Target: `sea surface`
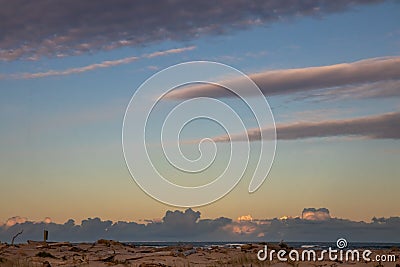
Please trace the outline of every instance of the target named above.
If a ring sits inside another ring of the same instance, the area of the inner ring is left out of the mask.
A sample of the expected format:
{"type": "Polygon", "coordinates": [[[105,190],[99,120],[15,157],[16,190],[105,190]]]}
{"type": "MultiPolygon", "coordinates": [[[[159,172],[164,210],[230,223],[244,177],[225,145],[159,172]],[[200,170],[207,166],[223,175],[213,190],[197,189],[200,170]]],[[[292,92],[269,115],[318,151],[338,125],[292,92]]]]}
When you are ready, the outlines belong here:
{"type": "MultiPolygon", "coordinates": [[[[130,245],[143,246],[159,247],[176,246],[180,246],[191,245],[195,247],[200,247],[204,248],[216,246],[227,247],[239,247],[240,245],[252,243],[260,243],[252,241],[244,242],[182,242],[176,242],[154,241],[144,241],[140,242],[123,242],[130,245]]],[[[290,248],[299,249],[299,248],[320,250],[330,248],[337,249],[336,242],[285,242],[290,248]]],[[[379,243],[357,242],[352,243],[348,243],[348,246],[344,249],[389,249],[395,247],[400,248],[400,243],[379,243]]],[[[280,242],[266,242],[269,244],[278,245],[280,242]]]]}

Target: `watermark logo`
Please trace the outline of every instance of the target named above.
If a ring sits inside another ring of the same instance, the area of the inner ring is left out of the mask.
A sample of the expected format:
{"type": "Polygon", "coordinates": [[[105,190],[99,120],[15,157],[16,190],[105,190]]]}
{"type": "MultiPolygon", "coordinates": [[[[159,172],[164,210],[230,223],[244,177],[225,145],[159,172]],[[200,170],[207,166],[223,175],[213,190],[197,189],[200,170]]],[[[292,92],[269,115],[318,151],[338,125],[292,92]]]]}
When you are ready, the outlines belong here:
{"type": "Polygon", "coordinates": [[[336,243],[337,248],[342,249],[347,247],[347,240],[343,238],[339,238],[336,243]]]}
{"type": "Polygon", "coordinates": [[[249,77],[236,69],[220,63],[204,61],[196,61],[175,65],[158,72],[147,80],[136,90],[127,107],[123,121],[122,138],[123,152],[126,164],[133,179],[148,195],[166,204],[182,207],[192,207],[201,206],[215,201],[229,193],[245,175],[250,176],[249,192],[257,191],[268,175],[274,158],[276,145],[276,132],[274,120],[269,104],[259,88],[249,77]],[[175,178],[195,179],[203,172],[209,180],[202,184],[181,185],[175,178]],[[257,142],[251,142],[253,137],[248,133],[248,127],[258,133],[257,142]],[[211,127],[222,129],[223,135],[212,136],[211,127]],[[196,149],[195,153],[188,153],[185,149],[195,144],[196,149]],[[196,121],[200,121],[198,129],[187,129],[196,121]],[[185,132],[191,132],[195,138],[185,139],[185,132]]]}
{"type": "Polygon", "coordinates": [[[276,260],[283,262],[290,261],[294,262],[299,261],[310,261],[314,262],[319,261],[330,261],[353,262],[358,262],[362,261],[367,262],[396,262],[396,255],[392,254],[384,255],[373,255],[372,251],[368,249],[363,250],[353,249],[345,249],[348,245],[347,240],[343,238],[339,238],[336,243],[338,249],[330,247],[326,249],[319,250],[315,249],[304,249],[300,250],[294,249],[288,250],[282,249],[277,251],[273,249],[269,250],[266,244],[263,249],[262,249],[257,252],[257,256],[258,260],[263,261],[267,260],[272,261],[276,260]]]}

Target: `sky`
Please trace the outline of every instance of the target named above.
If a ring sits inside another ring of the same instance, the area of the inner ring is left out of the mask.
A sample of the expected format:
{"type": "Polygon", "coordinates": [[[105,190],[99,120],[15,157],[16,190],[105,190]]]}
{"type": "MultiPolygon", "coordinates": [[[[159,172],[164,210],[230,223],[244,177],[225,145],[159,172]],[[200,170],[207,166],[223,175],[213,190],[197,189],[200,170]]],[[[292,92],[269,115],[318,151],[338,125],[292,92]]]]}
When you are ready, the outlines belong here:
{"type": "MultiPolygon", "coordinates": [[[[121,1],[76,2],[16,1],[2,3],[0,41],[0,222],[5,230],[9,218],[25,218],[21,222],[40,222],[47,218],[61,225],[73,218],[77,223],[88,218],[126,222],[162,221],[170,210],[186,210],[161,203],[148,195],[134,182],[125,162],[121,142],[124,114],[133,95],[144,82],[159,71],[176,64],[197,60],[218,62],[231,66],[249,76],[258,86],[270,105],[276,126],[277,142],[275,158],[267,179],[256,192],[249,194],[250,174],[246,172],[243,178],[231,192],[214,203],[194,208],[190,212],[200,212],[193,220],[203,219],[230,218],[222,223],[227,231],[234,228],[238,218],[245,215],[261,220],[300,216],[305,208],[330,209],[329,218],[374,224],[372,217],[399,218],[400,167],[398,163],[400,151],[400,34],[399,3],[395,1],[289,1],[221,1],[217,4],[205,1],[178,1],[155,4],[144,1],[121,1]]],[[[248,135],[252,147],[260,143],[260,132],[267,133],[272,130],[265,125],[256,128],[240,101],[225,91],[210,85],[179,88],[168,94],[153,121],[154,127],[160,127],[167,111],[182,101],[199,96],[212,97],[232,106],[245,122],[246,130],[232,133],[231,143],[242,143],[244,137],[248,135]]],[[[208,137],[222,150],[210,172],[192,179],[187,173],[175,174],[160,156],[160,148],[152,150],[159,168],[171,173],[178,183],[202,183],[225,168],[227,142],[226,134],[215,124],[199,120],[182,133],[188,143],[182,147],[191,158],[199,153],[191,142],[208,137]]],[[[253,99],[265,99],[251,94],[248,88],[242,87],[241,93],[253,99]]],[[[150,140],[156,140],[157,132],[151,132],[150,140]]],[[[249,167],[255,168],[253,158],[249,167]]],[[[267,230],[253,230],[258,234],[267,230]]]]}

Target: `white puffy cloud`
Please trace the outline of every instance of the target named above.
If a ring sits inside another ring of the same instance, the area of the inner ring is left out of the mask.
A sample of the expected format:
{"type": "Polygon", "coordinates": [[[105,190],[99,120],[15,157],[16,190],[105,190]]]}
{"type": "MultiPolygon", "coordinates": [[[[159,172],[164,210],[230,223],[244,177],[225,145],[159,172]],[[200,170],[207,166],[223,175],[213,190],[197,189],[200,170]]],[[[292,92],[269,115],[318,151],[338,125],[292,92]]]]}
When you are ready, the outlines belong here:
{"type": "Polygon", "coordinates": [[[239,221],[252,221],[253,219],[251,215],[243,215],[241,216],[240,216],[236,219],[239,221]]]}
{"type": "Polygon", "coordinates": [[[25,223],[28,219],[25,217],[16,216],[9,218],[5,223],[5,227],[9,227],[13,226],[17,224],[21,224],[25,223]]]}
{"type": "Polygon", "coordinates": [[[43,220],[44,223],[47,224],[51,223],[52,221],[53,220],[49,217],[45,217],[43,220]]]}
{"type": "Polygon", "coordinates": [[[322,221],[330,219],[331,217],[328,209],[324,208],[314,209],[316,208],[305,208],[302,213],[302,219],[307,220],[318,221],[322,221]]]}

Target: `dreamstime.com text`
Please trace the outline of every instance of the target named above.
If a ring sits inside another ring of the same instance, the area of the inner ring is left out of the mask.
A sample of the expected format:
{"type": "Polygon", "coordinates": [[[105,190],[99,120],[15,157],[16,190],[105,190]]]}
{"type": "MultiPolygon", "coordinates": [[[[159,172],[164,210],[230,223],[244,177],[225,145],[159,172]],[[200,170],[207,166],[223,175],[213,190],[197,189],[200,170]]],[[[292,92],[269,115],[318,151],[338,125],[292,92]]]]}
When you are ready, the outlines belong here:
{"type": "Polygon", "coordinates": [[[347,246],[347,240],[341,238],[336,241],[337,248],[333,250],[330,246],[328,249],[319,250],[309,249],[296,250],[296,249],[287,250],[283,249],[279,250],[269,250],[266,244],[263,249],[259,250],[257,254],[258,260],[263,261],[267,260],[272,261],[276,259],[283,262],[290,261],[313,261],[313,262],[330,260],[330,261],[353,262],[357,262],[361,261],[368,262],[396,262],[396,255],[391,254],[371,255],[374,253],[368,249],[363,250],[355,249],[345,249],[347,246]]]}

